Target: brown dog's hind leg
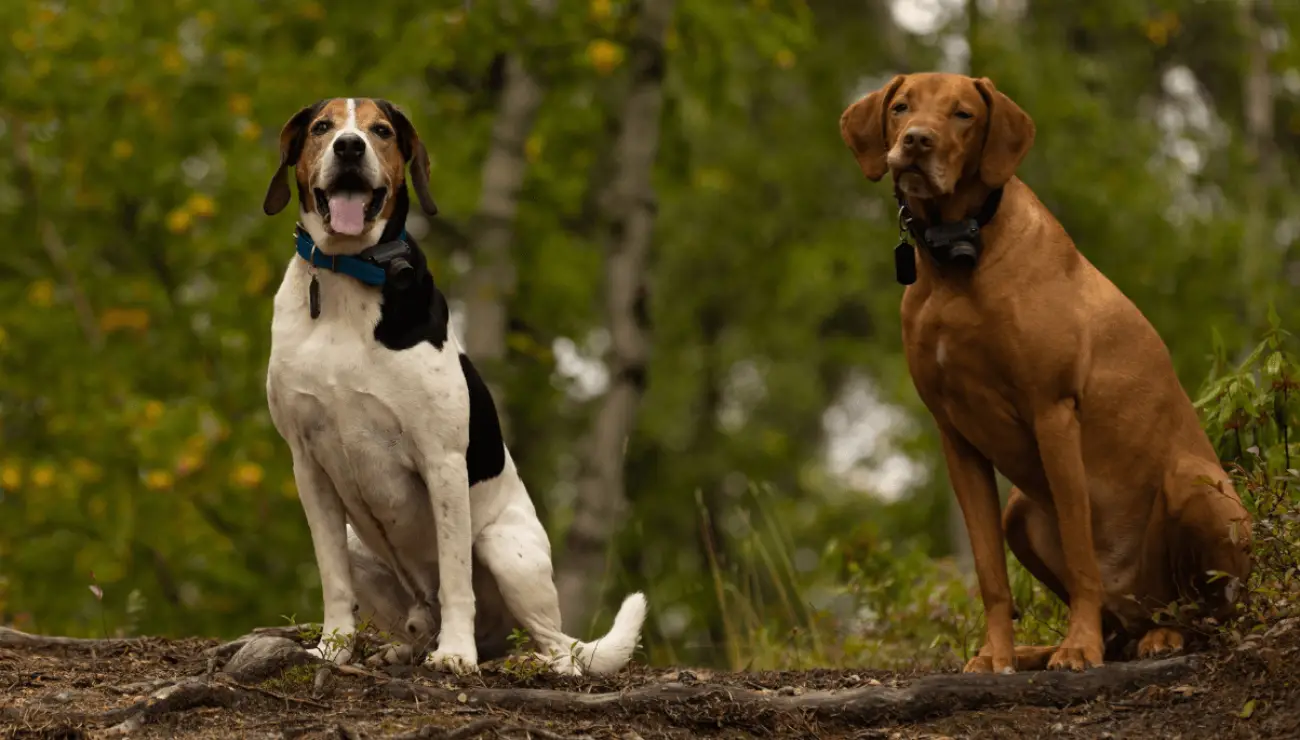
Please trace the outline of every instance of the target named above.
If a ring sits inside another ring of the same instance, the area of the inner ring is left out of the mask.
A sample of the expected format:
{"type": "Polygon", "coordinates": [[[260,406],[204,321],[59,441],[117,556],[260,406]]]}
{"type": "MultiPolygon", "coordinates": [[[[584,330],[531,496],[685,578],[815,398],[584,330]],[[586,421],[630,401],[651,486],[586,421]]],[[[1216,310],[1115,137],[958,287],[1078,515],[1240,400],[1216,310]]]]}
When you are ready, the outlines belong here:
{"type": "Polygon", "coordinates": [[[1008,545],[1017,559],[1037,580],[1043,584],[1065,603],[1070,601],[1060,573],[1064,573],[1064,556],[1061,550],[1055,515],[1024,494],[1019,488],[1012,487],[1003,514],[1003,525],[1008,545]]]}

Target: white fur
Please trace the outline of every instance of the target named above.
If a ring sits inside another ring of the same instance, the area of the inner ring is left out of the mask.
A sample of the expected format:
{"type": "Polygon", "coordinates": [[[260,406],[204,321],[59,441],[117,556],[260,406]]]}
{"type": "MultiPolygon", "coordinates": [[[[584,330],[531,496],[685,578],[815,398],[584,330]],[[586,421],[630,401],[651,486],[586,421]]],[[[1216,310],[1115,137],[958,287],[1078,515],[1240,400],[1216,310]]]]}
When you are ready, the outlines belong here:
{"type": "MultiPolygon", "coordinates": [[[[373,331],[380,317],[380,291],[342,275],[319,269],[320,315],[313,321],[307,305],[311,266],[294,255],[275,299],[267,389],[272,420],[291,450],[297,487],[312,537],[324,595],[324,633],[344,639],[322,641],[315,654],[343,663],[351,659],[350,638],[360,617],[373,619],[401,640],[419,647],[437,640],[427,664],[460,672],[477,670],[479,644],[503,640],[515,623],[525,628],[555,671],[609,673],[625,666],[637,644],[647,607],[640,592],[626,598],[608,635],[594,643],[580,643],[562,633],[548,539],[507,450],[503,473],[469,488],[466,465],[469,430],[469,394],[458,356],[461,350],[451,332],[441,350],[425,342],[404,351],[391,351],[374,340],[373,331]]],[[[385,226],[381,218],[359,238],[329,234],[315,214],[303,213],[301,221],[323,253],[352,253],[375,241],[385,226]]]]}

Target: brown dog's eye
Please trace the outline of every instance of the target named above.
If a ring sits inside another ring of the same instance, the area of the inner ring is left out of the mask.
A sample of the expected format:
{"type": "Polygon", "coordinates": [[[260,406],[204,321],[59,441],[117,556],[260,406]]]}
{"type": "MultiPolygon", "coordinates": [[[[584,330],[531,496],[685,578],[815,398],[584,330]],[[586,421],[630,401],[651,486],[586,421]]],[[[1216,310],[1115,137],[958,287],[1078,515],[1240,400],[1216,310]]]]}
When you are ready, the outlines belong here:
{"type": "Polygon", "coordinates": [[[328,132],[332,126],[331,122],[327,120],[318,120],[311,128],[311,133],[314,135],[322,135],[328,132]]]}
{"type": "Polygon", "coordinates": [[[900,102],[894,105],[891,110],[895,114],[901,114],[907,111],[908,107],[906,103],[900,102]]]}
{"type": "Polygon", "coordinates": [[[384,124],[376,124],[370,128],[374,134],[382,139],[387,139],[393,135],[393,132],[391,128],[384,124]]]}
{"type": "Polygon", "coordinates": [[[965,120],[971,119],[974,116],[970,113],[962,110],[957,110],[954,114],[957,118],[965,120]]]}

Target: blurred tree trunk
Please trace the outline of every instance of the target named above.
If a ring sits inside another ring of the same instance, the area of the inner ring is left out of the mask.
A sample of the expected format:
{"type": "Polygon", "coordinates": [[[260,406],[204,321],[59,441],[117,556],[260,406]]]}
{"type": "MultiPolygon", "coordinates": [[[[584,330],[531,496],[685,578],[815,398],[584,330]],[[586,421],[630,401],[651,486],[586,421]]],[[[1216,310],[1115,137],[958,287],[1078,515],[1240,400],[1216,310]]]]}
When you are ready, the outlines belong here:
{"type": "Polygon", "coordinates": [[[586,622],[593,609],[604,570],[609,545],[624,520],[627,507],[624,477],[624,456],[645,384],[650,339],[646,327],[646,264],[650,249],[656,208],[651,180],[659,139],[665,61],[664,40],[674,14],[674,0],[642,0],[630,49],[631,78],[628,96],[623,106],[616,148],[613,180],[600,206],[605,252],[605,286],[606,320],[611,339],[610,386],[596,411],[577,488],[576,509],[557,580],[564,623],[573,631],[586,622]]]}
{"type": "Polygon", "coordinates": [[[1240,304],[1246,326],[1256,326],[1263,315],[1266,302],[1258,292],[1266,283],[1276,249],[1270,227],[1269,193],[1280,184],[1283,175],[1274,137],[1275,93],[1270,68],[1269,51],[1263,38],[1267,29],[1264,20],[1270,13],[1270,0],[1239,0],[1238,8],[1241,37],[1245,45],[1246,65],[1242,82],[1246,151],[1254,166],[1247,180],[1245,234],[1241,262],[1242,295],[1249,297],[1240,304]]]}
{"type": "MultiPolygon", "coordinates": [[[[464,291],[466,318],[464,342],[466,354],[485,371],[484,376],[492,392],[504,431],[509,435],[506,400],[500,381],[500,367],[507,350],[507,300],[515,289],[516,275],[511,252],[519,199],[527,168],[526,145],[544,96],[544,89],[519,53],[507,55],[504,64],[504,77],[492,130],[489,149],[483,165],[480,201],[472,223],[471,242],[473,265],[467,276],[464,291]]],[[[537,0],[533,5],[540,16],[547,17],[554,12],[554,0],[537,0]]]]}

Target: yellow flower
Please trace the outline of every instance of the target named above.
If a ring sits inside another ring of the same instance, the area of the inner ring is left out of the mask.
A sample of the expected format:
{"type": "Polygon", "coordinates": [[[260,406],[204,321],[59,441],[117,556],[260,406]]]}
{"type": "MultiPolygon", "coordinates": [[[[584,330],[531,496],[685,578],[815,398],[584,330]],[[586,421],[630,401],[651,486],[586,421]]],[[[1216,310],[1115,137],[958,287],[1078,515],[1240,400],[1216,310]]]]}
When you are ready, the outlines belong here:
{"type": "Polygon", "coordinates": [[[624,56],[624,49],[611,41],[601,39],[591,41],[586,50],[588,60],[599,74],[608,75],[621,64],[624,56]]]}
{"type": "Polygon", "coordinates": [[[40,488],[46,488],[53,484],[55,477],[55,471],[53,467],[47,464],[43,464],[33,468],[31,475],[31,480],[34,485],[40,488]]]}
{"type": "Polygon", "coordinates": [[[591,0],[589,8],[589,15],[592,20],[597,21],[603,21],[609,18],[611,14],[612,8],[611,0],[591,0]]]}
{"type": "Polygon", "coordinates": [[[251,113],[252,103],[250,95],[238,93],[231,96],[228,101],[228,108],[232,115],[239,116],[246,116],[251,113]]]}
{"type": "Polygon", "coordinates": [[[238,134],[241,138],[252,141],[257,139],[261,134],[262,129],[259,124],[246,120],[242,120],[237,124],[238,134]]]}
{"type": "Polygon", "coordinates": [[[217,20],[217,15],[210,10],[200,10],[196,15],[196,17],[200,23],[206,27],[210,27],[214,26],[217,20]]]}
{"type": "Polygon", "coordinates": [[[179,72],[184,69],[185,61],[178,48],[173,44],[168,44],[163,49],[161,55],[161,61],[163,68],[170,72],[179,72]]]}
{"type": "Polygon", "coordinates": [[[528,163],[534,163],[539,159],[544,147],[544,140],[541,135],[535,133],[526,140],[525,149],[525,153],[528,163]]]}
{"type": "Polygon", "coordinates": [[[12,33],[11,38],[14,47],[21,52],[28,52],[35,48],[36,44],[36,36],[29,31],[25,30],[19,30],[12,33]]]}
{"type": "Polygon", "coordinates": [[[232,473],[231,478],[233,484],[245,488],[253,488],[260,484],[264,476],[263,469],[258,465],[254,463],[242,463],[237,465],[232,473]]]}
{"type": "Polygon", "coordinates": [[[51,280],[42,279],[34,282],[29,286],[28,293],[28,298],[29,302],[38,307],[48,307],[53,303],[54,291],[54,285],[51,280]]]}
{"type": "Polygon", "coordinates": [[[77,458],[72,461],[72,471],[74,476],[84,481],[93,481],[98,479],[100,475],[100,469],[95,463],[85,458],[77,458]]]}
{"type": "Polygon", "coordinates": [[[302,17],[311,20],[321,20],[325,15],[325,10],[318,2],[308,2],[299,7],[299,13],[302,17]]]}
{"type": "Polygon", "coordinates": [[[147,311],[137,308],[110,308],[104,310],[100,316],[100,326],[106,332],[111,332],[121,329],[133,329],[141,331],[148,328],[150,321],[150,316],[147,311]]]}
{"type": "Polygon", "coordinates": [[[266,260],[261,254],[252,253],[245,260],[245,269],[246,277],[244,289],[250,295],[257,295],[264,289],[271,277],[271,270],[266,260]]]}
{"type": "Polygon", "coordinates": [[[202,466],[204,461],[201,455],[194,453],[185,453],[179,459],[177,465],[177,473],[182,476],[187,475],[197,470],[202,466]]]}
{"type": "Polygon", "coordinates": [[[222,60],[224,65],[229,69],[233,69],[244,66],[246,55],[244,51],[239,49],[230,49],[222,52],[222,60]]]}
{"type": "Polygon", "coordinates": [[[216,205],[214,200],[210,196],[199,193],[195,193],[190,196],[185,206],[188,211],[195,216],[203,218],[207,218],[213,216],[216,210],[216,205]]]}
{"type": "Polygon", "coordinates": [[[0,483],[5,488],[11,490],[19,488],[22,484],[22,470],[18,463],[8,463],[0,467],[0,483]]]}
{"type": "Polygon", "coordinates": [[[796,59],[793,53],[789,50],[783,48],[776,53],[775,58],[776,64],[783,69],[790,69],[795,63],[796,59]]]}
{"type": "Polygon", "coordinates": [[[169,213],[166,218],[166,225],[169,231],[175,234],[183,234],[191,227],[193,218],[189,211],[183,207],[174,210],[169,213]]]}
{"type": "Polygon", "coordinates": [[[94,71],[97,76],[104,77],[111,75],[116,68],[116,60],[111,57],[101,57],[94,62],[93,67],[94,71]]]}
{"type": "Polygon", "coordinates": [[[150,423],[154,423],[160,419],[165,410],[164,404],[156,400],[151,400],[146,402],[143,408],[143,415],[146,421],[150,423]]]}
{"type": "Polygon", "coordinates": [[[152,470],[145,475],[145,486],[152,490],[164,490],[170,488],[174,482],[174,477],[170,472],[162,470],[152,470]]]}
{"type": "Polygon", "coordinates": [[[134,149],[132,142],[124,139],[119,139],[114,141],[111,147],[111,152],[113,157],[120,160],[124,160],[129,158],[133,155],[134,149]]]}

